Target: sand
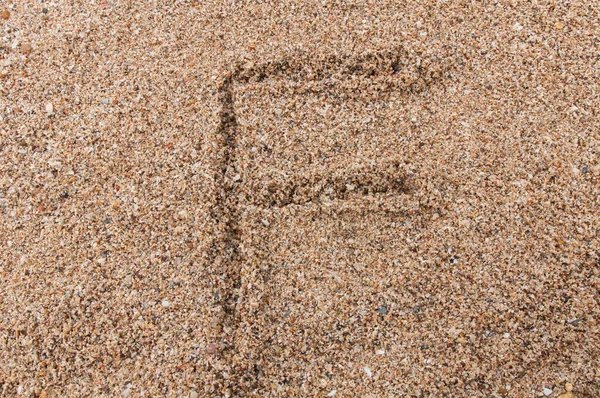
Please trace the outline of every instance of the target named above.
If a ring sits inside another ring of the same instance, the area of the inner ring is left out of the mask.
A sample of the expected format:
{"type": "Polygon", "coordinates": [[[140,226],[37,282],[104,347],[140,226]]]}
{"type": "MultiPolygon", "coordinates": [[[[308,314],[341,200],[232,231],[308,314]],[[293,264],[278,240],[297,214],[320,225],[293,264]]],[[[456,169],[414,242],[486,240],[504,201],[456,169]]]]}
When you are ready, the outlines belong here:
{"type": "Polygon", "coordinates": [[[167,1],[5,2],[0,7],[0,396],[349,397],[600,397],[600,238],[599,7],[594,2],[317,2],[167,1]]]}

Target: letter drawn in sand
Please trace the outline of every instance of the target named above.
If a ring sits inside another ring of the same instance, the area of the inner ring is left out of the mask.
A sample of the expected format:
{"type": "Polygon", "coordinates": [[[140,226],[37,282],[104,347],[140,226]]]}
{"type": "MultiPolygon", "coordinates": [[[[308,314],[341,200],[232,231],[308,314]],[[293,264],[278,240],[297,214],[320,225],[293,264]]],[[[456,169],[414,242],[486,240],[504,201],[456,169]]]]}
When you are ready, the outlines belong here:
{"type": "MultiPolygon", "coordinates": [[[[221,354],[228,374],[219,380],[235,395],[268,387],[269,374],[277,367],[286,366],[279,359],[280,351],[270,351],[276,337],[286,340],[281,347],[319,341],[323,338],[318,330],[311,336],[280,335],[282,318],[292,317],[297,308],[309,306],[309,295],[324,288],[322,284],[312,285],[326,269],[331,274],[364,272],[364,262],[377,261],[379,246],[394,241],[379,239],[376,235],[422,210],[411,196],[411,184],[403,159],[404,138],[402,132],[409,123],[400,117],[404,105],[448,74],[448,59],[423,59],[400,48],[345,57],[298,54],[279,60],[235,68],[223,81],[220,90],[220,126],[216,135],[216,204],[213,214],[220,231],[211,254],[212,267],[219,276],[217,300],[222,309],[219,334],[224,347],[221,354]],[[354,258],[356,242],[372,248],[370,258],[354,258]]],[[[324,322],[334,324],[340,321],[332,318],[324,322]]]]}

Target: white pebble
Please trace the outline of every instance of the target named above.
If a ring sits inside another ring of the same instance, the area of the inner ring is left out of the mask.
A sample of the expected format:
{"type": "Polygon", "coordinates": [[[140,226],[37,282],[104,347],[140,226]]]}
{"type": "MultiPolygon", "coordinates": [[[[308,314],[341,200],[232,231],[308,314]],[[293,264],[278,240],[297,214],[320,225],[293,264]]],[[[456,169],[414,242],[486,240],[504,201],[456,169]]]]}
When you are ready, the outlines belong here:
{"type": "Polygon", "coordinates": [[[548,396],[552,394],[553,390],[548,388],[544,388],[543,392],[545,396],[548,396]]]}
{"type": "Polygon", "coordinates": [[[54,112],[54,108],[52,103],[48,103],[45,105],[45,109],[48,114],[48,115],[52,115],[54,112]]]}
{"type": "Polygon", "coordinates": [[[372,377],[373,375],[371,369],[368,367],[364,367],[364,370],[368,377],[372,377]]]}
{"type": "Polygon", "coordinates": [[[332,397],[336,395],[337,391],[338,390],[333,389],[335,390],[330,391],[327,395],[327,397],[332,397]]]}
{"type": "Polygon", "coordinates": [[[198,398],[198,393],[196,391],[192,390],[189,395],[189,398],[198,398]]]}
{"type": "Polygon", "coordinates": [[[385,350],[383,349],[379,349],[381,350],[377,350],[376,353],[376,354],[380,355],[384,355],[385,354],[385,350]]]}
{"type": "Polygon", "coordinates": [[[163,307],[168,308],[169,308],[171,304],[169,300],[165,299],[163,299],[161,303],[163,307]]]}

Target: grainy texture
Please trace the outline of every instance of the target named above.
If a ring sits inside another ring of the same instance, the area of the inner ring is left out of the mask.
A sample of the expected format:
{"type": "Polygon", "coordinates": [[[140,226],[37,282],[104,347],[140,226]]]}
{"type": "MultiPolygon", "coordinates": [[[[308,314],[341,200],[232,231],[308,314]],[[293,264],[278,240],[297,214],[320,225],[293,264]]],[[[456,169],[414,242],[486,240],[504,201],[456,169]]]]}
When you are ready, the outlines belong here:
{"type": "Polygon", "coordinates": [[[240,1],[139,1],[7,2],[0,9],[0,396],[380,397],[416,396],[600,397],[600,85],[599,6],[594,2],[418,2],[376,1],[247,3],[240,1]]]}

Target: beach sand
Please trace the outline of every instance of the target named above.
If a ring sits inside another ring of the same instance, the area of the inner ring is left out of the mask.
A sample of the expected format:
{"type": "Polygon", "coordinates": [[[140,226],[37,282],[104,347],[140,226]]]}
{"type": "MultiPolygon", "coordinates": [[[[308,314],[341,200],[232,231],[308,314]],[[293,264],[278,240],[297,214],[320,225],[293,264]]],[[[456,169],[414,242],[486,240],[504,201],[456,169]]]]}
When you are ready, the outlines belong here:
{"type": "Polygon", "coordinates": [[[5,2],[0,7],[0,396],[347,397],[600,397],[600,83],[599,6],[592,2],[317,2],[167,1],[5,2]]]}

